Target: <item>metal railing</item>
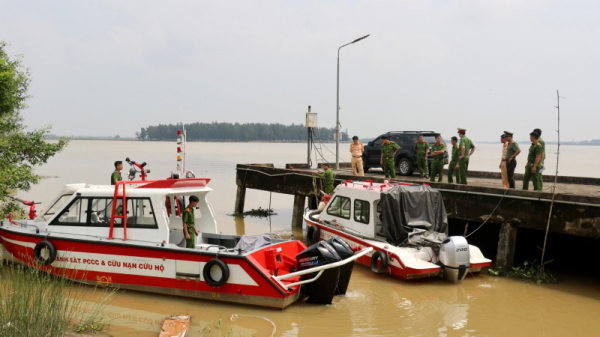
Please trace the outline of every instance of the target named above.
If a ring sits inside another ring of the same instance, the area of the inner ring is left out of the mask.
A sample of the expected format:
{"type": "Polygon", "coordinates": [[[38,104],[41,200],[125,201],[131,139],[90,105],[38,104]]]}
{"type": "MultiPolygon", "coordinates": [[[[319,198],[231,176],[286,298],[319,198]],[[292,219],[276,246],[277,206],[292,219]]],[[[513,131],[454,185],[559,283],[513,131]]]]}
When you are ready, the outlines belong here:
{"type": "Polygon", "coordinates": [[[365,255],[373,250],[372,246],[371,247],[363,248],[360,252],[356,253],[352,256],[341,261],[326,265],[295,272],[280,276],[273,276],[273,279],[284,289],[295,286],[313,282],[317,280],[322,274],[325,270],[338,267],[344,265],[357,259],[365,255]],[[283,284],[282,280],[302,275],[315,273],[315,271],[319,273],[313,278],[306,280],[288,284],[283,284]]]}

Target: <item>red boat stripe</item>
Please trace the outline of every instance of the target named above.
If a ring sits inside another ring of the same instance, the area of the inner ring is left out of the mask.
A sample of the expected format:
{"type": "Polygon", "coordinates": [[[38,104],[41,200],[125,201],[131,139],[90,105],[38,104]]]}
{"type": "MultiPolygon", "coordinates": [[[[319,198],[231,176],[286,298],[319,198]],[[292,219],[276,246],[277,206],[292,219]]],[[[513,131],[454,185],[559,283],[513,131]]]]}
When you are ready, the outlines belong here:
{"type": "MultiPolygon", "coordinates": [[[[95,243],[88,243],[77,240],[48,237],[52,243],[56,246],[57,250],[65,252],[77,252],[120,256],[129,257],[158,258],[164,260],[178,260],[181,256],[184,260],[193,261],[206,262],[213,258],[213,254],[204,254],[197,252],[178,252],[173,249],[161,248],[165,251],[162,252],[157,249],[153,249],[126,247],[122,244],[117,248],[123,248],[116,251],[110,251],[104,250],[101,252],[94,248],[95,243]],[[146,252],[151,254],[144,255],[146,252]]],[[[293,291],[288,293],[283,290],[270,279],[270,275],[266,275],[256,266],[244,256],[236,257],[228,257],[224,258],[221,254],[220,258],[229,264],[234,264],[239,265],[256,283],[261,279],[266,280],[272,287],[263,287],[259,282],[259,287],[255,287],[255,293],[259,289],[263,294],[254,296],[278,297],[281,296],[285,297],[297,293],[300,287],[294,287],[293,291]],[[279,296],[271,293],[267,295],[263,293],[267,290],[276,290],[279,296]]],[[[24,262],[23,258],[19,258],[19,253],[33,259],[33,250],[31,247],[27,248],[21,245],[16,245],[7,240],[12,240],[34,245],[45,238],[38,235],[32,235],[24,233],[14,233],[0,228],[5,238],[4,244],[9,252],[24,262]]],[[[135,279],[148,277],[153,279],[174,281],[174,277],[162,277],[135,275],[135,279]]],[[[120,279],[119,275],[131,278],[131,274],[126,274],[106,272],[92,272],[94,273],[114,276],[118,279],[120,279]]],[[[245,285],[227,283],[218,289],[224,288],[239,287],[245,285]]],[[[112,244],[108,242],[104,242],[100,244],[108,249],[112,244]]],[[[115,283],[136,284],[139,282],[133,283],[112,281],[115,283]]],[[[199,282],[211,288],[206,282],[199,282]]],[[[243,292],[248,295],[248,290],[243,292]]],[[[148,283],[144,283],[140,285],[145,285],[148,283]]]]}

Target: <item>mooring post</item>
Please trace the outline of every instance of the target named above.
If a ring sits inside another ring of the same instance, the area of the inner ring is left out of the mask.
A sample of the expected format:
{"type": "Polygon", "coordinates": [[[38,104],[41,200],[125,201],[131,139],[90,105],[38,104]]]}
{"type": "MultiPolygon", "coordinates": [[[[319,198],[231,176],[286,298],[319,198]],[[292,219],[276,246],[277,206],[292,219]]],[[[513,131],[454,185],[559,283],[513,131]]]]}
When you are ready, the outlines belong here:
{"type": "Polygon", "coordinates": [[[510,222],[504,222],[501,226],[499,236],[498,247],[496,261],[496,268],[502,267],[504,271],[510,270],[512,268],[514,260],[518,227],[517,225],[510,222]]]}
{"type": "Polygon", "coordinates": [[[302,227],[303,223],[303,217],[305,205],[306,197],[301,195],[295,195],[294,197],[293,214],[292,223],[292,227],[302,227]]]}
{"type": "Polygon", "coordinates": [[[239,214],[242,214],[244,211],[245,196],[246,192],[246,188],[247,187],[238,185],[237,190],[234,211],[239,214]]]}

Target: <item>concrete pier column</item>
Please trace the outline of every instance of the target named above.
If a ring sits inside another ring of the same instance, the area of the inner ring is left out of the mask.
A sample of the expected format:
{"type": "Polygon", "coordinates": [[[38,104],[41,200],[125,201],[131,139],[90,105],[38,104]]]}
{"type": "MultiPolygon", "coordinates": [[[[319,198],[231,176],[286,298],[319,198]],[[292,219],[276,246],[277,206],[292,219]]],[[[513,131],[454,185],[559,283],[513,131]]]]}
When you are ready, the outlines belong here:
{"type": "Polygon", "coordinates": [[[312,195],[308,197],[308,205],[309,209],[314,210],[318,208],[317,198],[313,195],[312,195]]]}
{"type": "Polygon", "coordinates": [[[305,207],[306,197],[301,195],[295,195],[294,198],[293,212],[292,223],[292,227],[302,227],[303,221],[303,216],[305,207]]]}
{"type": "Polygon", "coordinates": [[[501,267],[504,271],[510,270],[513,266],[518,228],[519,227],[515,225],[510,222],[504,222],[501,226],[499,236],[498,247],[496,261],[496,268],[501,267]]]}
{"type": "Polygon", "coordinates": [[[238,213],[238,214],[242,214],[244,211],[244,207],[246,191],[246,187],[244,186],[239,186],[238,184],[237,190],[234,211],[238,213]]]}

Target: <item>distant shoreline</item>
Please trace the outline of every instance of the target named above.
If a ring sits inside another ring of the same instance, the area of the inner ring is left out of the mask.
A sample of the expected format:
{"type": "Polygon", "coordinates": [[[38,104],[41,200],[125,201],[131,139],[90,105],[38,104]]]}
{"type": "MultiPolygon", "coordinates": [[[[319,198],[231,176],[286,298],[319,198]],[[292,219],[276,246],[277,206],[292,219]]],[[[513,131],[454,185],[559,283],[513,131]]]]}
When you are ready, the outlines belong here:
{"type": "MultiPolygon", "coordinates": [[[[306,141],[279,140],[268,140],[270,141],[263,140],[247,141],[225,140],[188,140],[188,142],[202,142],[225,143],[302,143],[306,143],[306,141]]],[[[106,141],[125,141],[148,142],[167,142],[170,140],[149,140],[141,141],[137,139],[133,138],[122,138],[118,139],[112,138],[103,138],[81,137],[74,137],[70,140],[83,140],[106,141]]],[[[561,146],[573,145],[588,146],[600,146],[600,143],[592,143],[566,142],[561,144],[561,146]]],[[[480,141],[476,143],[483,144],[500,144],[500,142],[488,141],[480,141]]],[[[46,140],[56,140],[60,139],[60,137],[47,137],[46,140]]],[[[546,144],[551,145],[557,145],[557,142],[546,142],[546,144]]],[[[330,143],[332,144],[336,142],[330,141],[323,141],[323,143],[330,143]]],[[[524,144],[529,143],[529,141],[523,141],[517,143],[524,144]]],[[[342,141],[339,143],[350,143],[350,141],[342,141]]],[[[364,140],[363,143],[367,143],[364,140]]]]}
{"type": "MultiPolygon", "coordinates": [[[[226,140],[188,140],[187,142],[193,143],[194,142],[202,142],[225,143],[301,143],[305,145],[306,141],[284,140],[260,140],[248,141],[226,140]]],[[[133,138],[122,138],[118,139],[112,138],[102,138],[80,137],[71,137],[73,138],[65,137],[71,140],[83,140],[106,141],[125,141],[148,142],[168,142],[172,140],[147,140],[141,141],[137,139],[133,138]]],[[[47,137],[46,140],[56,140],[60,139],[60,137],[47,137]]],[[[322,143],[328,143],[326,144],[335,143],[334,141],[322,141],[322,143]]],[[[340,143],[350,143],[350,141],[340,141],[340,143]]],[[[175,137],[174,139],[171,141],[175,141],[175,137]]]]}

